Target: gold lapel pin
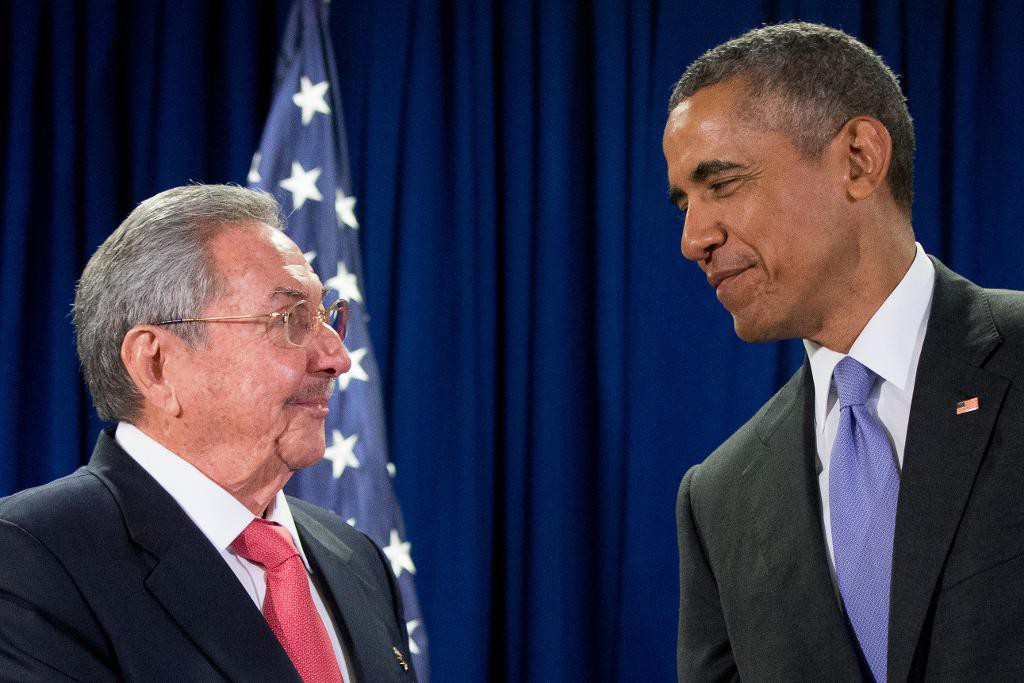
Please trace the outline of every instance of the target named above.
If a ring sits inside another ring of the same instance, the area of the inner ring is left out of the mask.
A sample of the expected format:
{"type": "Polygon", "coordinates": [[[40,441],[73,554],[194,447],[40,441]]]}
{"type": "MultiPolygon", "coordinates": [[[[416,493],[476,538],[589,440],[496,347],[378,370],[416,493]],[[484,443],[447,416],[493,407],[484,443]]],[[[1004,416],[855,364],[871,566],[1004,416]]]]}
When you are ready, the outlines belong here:
{"type": "Polygon", "coordinates": [[[392,648],[393,652],[397,659],[399,664],[403,669],[404,671],[408,671],[409,667],[401,651],[397,647],[393,646],[392,648]]]}
{"type": "Polygon", "coordinates": [[[974,397],[958,402],[956,405],[956,415],[962,415],[962,414],[974,411],[979,410],[980,406],[978,397],[974,397]]]}

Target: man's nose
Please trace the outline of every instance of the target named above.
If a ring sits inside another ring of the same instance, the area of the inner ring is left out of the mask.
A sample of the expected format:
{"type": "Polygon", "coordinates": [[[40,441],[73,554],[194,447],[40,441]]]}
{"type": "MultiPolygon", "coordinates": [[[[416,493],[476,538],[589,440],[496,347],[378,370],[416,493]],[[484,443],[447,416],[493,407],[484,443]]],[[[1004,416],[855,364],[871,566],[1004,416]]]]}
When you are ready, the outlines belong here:
{"type": "Polygon", "coordinates": [[[721,220],[705,207],[697,206],[691,203],[686,212],[681,240],[681,251],[684,257],[690,260],[700,262],[706,260],[713,251],[724,244],[727,235],[724,225],[721,220]]]}
{"type": "Polygon", "coordinates": [[[335,377],[343,374],[351,368],[351,359],[338,333],[333,328],[322,324],[307,347],[311,373],[324,373],[335,377]]]}

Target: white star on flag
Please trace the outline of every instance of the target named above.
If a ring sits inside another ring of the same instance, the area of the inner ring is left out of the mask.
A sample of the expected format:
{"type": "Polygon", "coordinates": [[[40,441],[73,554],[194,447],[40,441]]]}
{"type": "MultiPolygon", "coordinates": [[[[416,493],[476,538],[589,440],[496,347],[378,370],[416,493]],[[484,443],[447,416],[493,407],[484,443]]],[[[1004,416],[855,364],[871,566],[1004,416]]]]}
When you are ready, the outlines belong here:
{"type": "Polygon", "coordinates": [[[332,429],[332,444],[325,450],[324,458],[332,462],[332,474],[335,479],[340,478],[347,467],[360,468],[360,463],[354,453],[354,448],[358,440],[358,435],[354,434],[345,438],[338,429],[332,429]]]}
{"type": "Polygon", "coordinates": [[[335,208],[337,219],[339,223],[339,228],[346,225],[355,229],[359,229],[359,223],[354,213],[354,209],[356,202],[356,198],[347,196],[341,189],[336,189],[335,208]]]}
{"type": "Polygon", "coordinates": [[[389,539],[389,545],[382,549],[390,562],[396,578],[399,577],[403,569],[414,575],[416,570],[410,555],[411,547],[411,542],[402,542],[397,529],[391,529],[389,539]]]}
{"type": "Polygon", "coordinates": [[[349,352],[351,362],[351,366],[350,370],[338,378],[339,391],[345,391],[352,380],[368,381],[369,377],[361,363],[368,351],[368,348],[354,350],[349,352]]]}
{"type": "Polygon", "coordinates": [[[315,185],[321,173],[321,168],[317,168],[307,171],[296,161],[292,161],[292,175],[280,182],[280,186],[292,193],[292,198],[294,209],[299,210],[307,199],[322,201],[323,197],[315,185]]]}
{"type": "Polygon", "coordinates": [[[330,114],[331,111],[324,98],[329,86],[328,81],[323,81],[314,85],[308,77],[302,76],[300,80],[300,91],[292,96],[293,103],[302,109],[302,122],[304,126],[311,122],[315,113],[330,114]]]}
{"type": "Polygon", "coordinates": [[[312,264],[313,260],[317,257],[317,250],[313,250],[302,253],[307,263],[312,264]]]}
{"type": "Polygon", "coordinates": [[[262,155],[260,152],[256,152],[253,157],[249,171],[247,175],[247,182],[251,184],[261,183],[262,178],[259,172],[259,167],[262,159],[262,155]]]}
{"type": "Polygon", "coordinates": [[[413,638],[413,632],[421,623],[419,619],[414,619],[407,622],[407,631],[409,638],[409,647],[411,654],[421,654],[419,647],[413,638]]]}
{"type": "Polygon", "coordinates": [[[328,288],[333,290],[338,293],[339,298],[347,299],[361,303],[363,302],[356,275],[349,273],[344,261],[339,261],[337,268],[336,275],[326,280],[323,284],[328,288]]]}

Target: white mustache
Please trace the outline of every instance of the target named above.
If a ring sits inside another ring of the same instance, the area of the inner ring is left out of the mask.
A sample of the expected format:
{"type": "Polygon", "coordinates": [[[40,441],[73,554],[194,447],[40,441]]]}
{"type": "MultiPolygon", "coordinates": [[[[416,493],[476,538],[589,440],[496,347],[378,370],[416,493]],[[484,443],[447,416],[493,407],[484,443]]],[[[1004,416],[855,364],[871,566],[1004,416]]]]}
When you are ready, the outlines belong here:
{"type": "Polygon", "coordinates": [[[326,379],[316,380],[302,388],[288,399],[288,403],[306,403],[327,402],[333,392],[336,380],[334,378],[326,379]]]}

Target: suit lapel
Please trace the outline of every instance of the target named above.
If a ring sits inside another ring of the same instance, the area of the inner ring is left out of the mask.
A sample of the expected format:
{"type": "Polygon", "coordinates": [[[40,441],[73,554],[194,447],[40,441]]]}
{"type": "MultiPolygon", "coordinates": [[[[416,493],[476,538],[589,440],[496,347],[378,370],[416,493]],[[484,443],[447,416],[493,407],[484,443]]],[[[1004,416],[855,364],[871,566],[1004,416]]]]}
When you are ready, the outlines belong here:
{"type": "Polygon", "coordinates": [[[205,538],[184,533],[164,554],[146,582],[147,587],[198,647],[231,679],[250,680],[258,671],[261,677],[265,671],[269,680],[299,681],[296,671],[262,615],[250,598],[244,592],[235,576],[205,538]]]}
{"type": "Polygon", "coordinates": [[[147,588],[187,636],[228,679],[251,680],[255,672],[270,680],[299,681],[296,671],[260,612],[216,550],[170,496],[104,432],[100,436],[89,467],[108,487],[120,506],[131,537],[155,558],[153,569],[146,581],[147,588]]]}
{"type": "Polygon", "coordinates": [[[980,367],[1002,340],[991,318],[984,291],[935,262],[936,279],[932,308],[917,374],[909,422],[896,521],[890,615],[889,675],[892,680],[906,680],[937,584],[1010,381],[980,367]],[[977,396],[980,409],[957,416],[956,403],[977,396]]]}
{"type": "Polygon", "coordinates": [[[352,672],[357,680],[387,681],[393,678],[388,671],[398,680],[401,671],[399,663],[392,651],[392,646],[398,647],[408,658],[404,643],[393,642],[385,621],[390,615],[380,613],[381,606],[390,604],[389,597],[380,594],[371,578],[360,573],[359,563],[353,560],[353,550],[334,534],[297,505],[292,505],[292,513],[306,554],[315,575],[330,597],[328,608],[332,611],[348,656],[352,672]]]}
{"type": "Polygon", "coordinates": [[[757,426],[757,432],[766,450],[751,461],[743,476],[749,495],[749,519],[753,520],[753,547],[761,549],[764,561],[756,563],[765,574],[758,581],[772,587],[791,614],[788,623],[778,625],[786,641],[799,649],[805,671],[833,672],[837,679],[856,678],[859,674],[857,656],[831,580],[821,522],[821,505],[817,479],[813,417],[813,386],[807,362],[771,402],[757,426]]]}

